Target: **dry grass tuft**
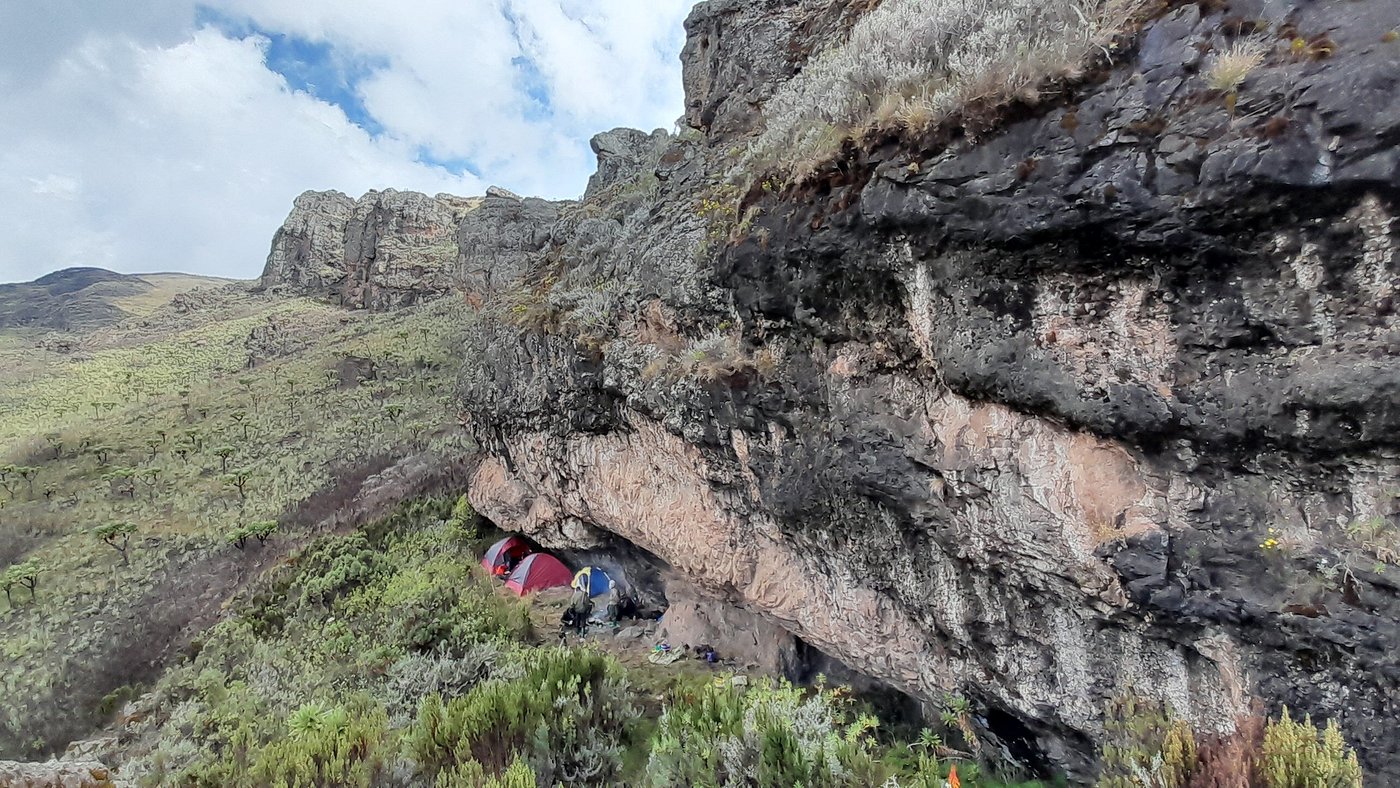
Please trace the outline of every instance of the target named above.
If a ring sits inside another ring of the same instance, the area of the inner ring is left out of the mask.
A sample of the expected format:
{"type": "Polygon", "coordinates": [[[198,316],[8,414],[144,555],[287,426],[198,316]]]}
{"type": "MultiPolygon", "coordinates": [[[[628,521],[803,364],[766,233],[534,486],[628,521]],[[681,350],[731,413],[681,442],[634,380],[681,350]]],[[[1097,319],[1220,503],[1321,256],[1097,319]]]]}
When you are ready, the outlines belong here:
{"type": "Polygon", "coordinates": [[[973,102],[992,103],[1014,99],[1036,101],[1045,81],[1075,76],[1095,51],[1107,52],[1115,35],[1131,26],[1148,6],[1147,0],[886,0],[856,23],[845,43],[813,58],[802,72],[778,90],[765,107],[766,129],[749,151],[751,162],[776,165],[801,180],[817,172],[838,152],[844,140],[875,130],[927,130],[973,102]]]}
{"type": "Polygon", "coordinates": [[[1207,83],[1211,89],[1227,93],[1234,93],[1239,88],[1252,72],[1262,64],[1268,51],[1268,46],[1264,41],[1257,39],[1239,39],[1226,50],[1217,55],[1206,74],[1207,83]]]}
{"type": "Polygon", "coordinates": [[[1097,548],[1107,544],[1126,540],[1152,531],[1151,526],[1139,521],[1131,524],[1126,523],[1124,514],[1120,513],[1115,519],[1109,519],[1099,516],[1089,516],[1086,521],[1092,547],[1097,548]]]}

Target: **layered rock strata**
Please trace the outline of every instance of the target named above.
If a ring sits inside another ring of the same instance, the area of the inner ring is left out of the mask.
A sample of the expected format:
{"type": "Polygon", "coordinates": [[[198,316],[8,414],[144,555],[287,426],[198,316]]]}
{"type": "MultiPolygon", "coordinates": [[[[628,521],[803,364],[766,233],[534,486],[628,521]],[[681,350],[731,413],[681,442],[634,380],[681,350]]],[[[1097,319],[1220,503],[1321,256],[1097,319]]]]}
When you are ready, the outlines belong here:
{"type": "Polygon", "coordinates": [[[985,735],[1030,767],[1088,779],[1103,732],[1104,702],[1128,690],[1159,698],[1203,730],[1228,730],[1253,702],[1339,720],[1375,784],[1400,783],[1400,536],[1400,334],[1395,299],[1400,277],[1400,45],[1381,33],[1394,23],[1386,3],[1304,2],[1175,5],[1117,44],[1111,63],[1033,106],[1011,105],[992,129],[858,139],[813,181],[791,186],[738,168],[767,98],[811,56],[837,41],[872,3],[804,0],[712,0],[692,12],[684,54],[687,134],[612,133],[595,143],[600,169],[584,198],[521,221],[508,260],[473,268],[475,286],[503,271],[511,298],[484,299],[460,386],[460,414],[482,448],[470,494],[478,510],[555,548],[582,550],[625,539],[711,595],[771,621],[846,664],[928,702],[966,696],[985,735]],[[1231,96],[1210,89],[1211,59],[1246,34],[1277,42],[1231,96]]]}

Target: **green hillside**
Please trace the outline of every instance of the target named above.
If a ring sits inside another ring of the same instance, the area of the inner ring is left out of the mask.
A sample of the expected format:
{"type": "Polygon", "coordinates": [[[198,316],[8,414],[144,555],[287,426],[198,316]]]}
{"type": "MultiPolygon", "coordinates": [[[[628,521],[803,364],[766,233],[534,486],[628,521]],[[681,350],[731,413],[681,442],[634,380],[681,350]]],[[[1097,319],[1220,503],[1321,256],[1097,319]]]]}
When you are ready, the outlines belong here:
{"type": "Polygon", "coordinates": [[[9,577],[0,607],[0,645],[7,663],[0,685],[0,754],[40,754],[90,729],[102,698],[120,686],[151,680],[189,637],[214,616],[225,599],[317,526],[317,515],[335,510],[327,496],[354,493],[361,479],[407,456],[462,448],[441,406],[455,372],[454,339],[464,322],[451,300],[389,315],[350,314],[308,301],[264,299],[236,286],[194,311],[155,310],[146,325],[106,329],[82,338],[82,352],[61,354],[12,335],[0,340],[0,409],[9,414],[0,424],[0,563],[39,570],[35,591],[9,577]],[[279,520],[278,550],[230,546],[227,536],[241,526],[279,520]],[[97,530],[116,524],[129,531],[104,542],[97,530]]]}
{"type": "Polygon", "coordinates": [[[168,303],[175,295],[202,287],[216,287],[228,284],[231,280],[174,273],[127,275],[96,268],[70,268],[43,276],[33,282],[0,284],[0,329],[32,329],[82,332],[115,324],[123,320],[143,316],[168,303]]]}

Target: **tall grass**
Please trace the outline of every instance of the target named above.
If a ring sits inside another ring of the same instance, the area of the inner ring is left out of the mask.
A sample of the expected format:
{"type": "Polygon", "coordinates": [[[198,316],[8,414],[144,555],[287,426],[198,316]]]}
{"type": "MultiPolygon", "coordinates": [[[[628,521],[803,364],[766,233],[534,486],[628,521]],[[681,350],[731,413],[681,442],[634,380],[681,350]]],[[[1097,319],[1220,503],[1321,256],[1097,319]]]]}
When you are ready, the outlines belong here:
{"type": "Polygon", "coordinates": [[[800,178],[805,177],[846,138],[873,128],[902,127],[921,132],[976,101],[999,101],[1015,97],[1034,101],[1042,84],[1049,80],[1076,76],[1091,53],[1106,50],[1114,34],[1126,27],[1145,4],[1142,0],[886,0],[856,23],[847,41],[815,57],[799,74],[777,91],[764,108],[765,129],[749,153],[757,162],[772,163],[800,178]]]}

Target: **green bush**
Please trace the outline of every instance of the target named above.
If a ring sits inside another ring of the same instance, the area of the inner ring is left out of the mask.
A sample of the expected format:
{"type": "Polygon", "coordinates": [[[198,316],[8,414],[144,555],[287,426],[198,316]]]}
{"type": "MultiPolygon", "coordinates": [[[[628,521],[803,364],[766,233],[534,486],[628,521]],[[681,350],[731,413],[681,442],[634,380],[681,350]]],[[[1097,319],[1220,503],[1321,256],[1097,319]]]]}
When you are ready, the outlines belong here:
{"type": "Polygon", "coordinates": [[[488,775],[481,765],[472,760],[458,765],[451,769],[440,772],[435,782],[436,788],[536,788],[538,782],[535,773],[525,761],[517,758],[499,777],[488,775]]]}
{"type": "Polygon", "coordinates": [[[1259,766],[1267,788],[1359,788],[1362,784],[1362,776],[1356,754],[1345,743],[1335,720],[1330,721],[1320,733],[1307,715],[1302,722],[1293,721],[1286,706],[1281,719],[1270,722],[1265,731],[1259,766]]]}
{"type": "Polygon", "coordinates": [[[450,529],[459,540],[467,542],[477,539],[480,535],[478,516],[465,493],[458,498],[452,510],[448,523],[450,529]]]}
{"type": "Polygon", "coordinates": [[[431,695],[438,695],[448,701],[465,694],[492,674],[504,657],[502,647],[490,642],[470,648],[460,656],[451,654],[444,648],[430,654],[418,653],[407,655],[394,662],[386,671],[383,695],[391,720],[414,717],[422,700],[431,695]]]}
{"type": "Polygon", "coordinates": [[[762,683],[745,693],[729,686],[709,686],[693,701],[674,704],[663,714],[647,767],[647,784],[659,788],[676,785],[722,786],[752,775],[760,786],[804,785],[811,788],[867,785],[942,786],[944,777],[936,759],[927,756],[899,762],[878,746],[872,735],[878,724],[872,716],[856,713],[850,700],[838,691],[821,688],[808,692],[786,683],[762,683]]]}
{"type": "Polygon", "coordinates": [[[1242,788],[1360,788],[1363,779],[1356,755],[1346,744],[1334,720],[1319,732],[1308,716],[1301,722],[1293,721],[1286,707],[1281,718],[1266,721],[1256,715],[1237,719],[1234,733],[1198,736],[1185,722],[1175,719],[1164,705],[1129,693],[1110,700],[1105,726],[1105,742],[1100,752],[1101,768],[1097,788],[1181,788],[1198,785],[1227,785],[1242,788]]]}
{"type": "Polygon", "coordinates": [[[301,588],[303,602],[328,605],[341,596],[356,588],[363,586],[384,575],[388,568],[382,554],[373,548],[365,534],[358,533],[319,542],[311,547],[302,557],[307,569],[302,574],[301,588]]]}
{"type": "Polygon", "coordinates": [[[430,498],[412,499],[400,504],[389,515],[367,524],[360,529],[375,547],[385,547],[392,536],[402,536],[412,531],[448,520],[453,510],[455,501],[450,498],[430,498]]]}
{"type": "Polygon", "coordinates": [[[463,763],[475,762],[490,774],[500,774],[519,757],[528,761],[543,784],[612,785],[619,776],[626,731],[636,715],[621,667],[613,658],[588,650],[552,648],[530,651],[525,658],[525,674],[516,680],[490,680],[468,694],[445,703],[436,695],[427,697],[408,736],[409,748],[425,774],[440,779],[463,763]]]}
{"type": "Polygon", "coordinates": [[[287,786],[291,788],[319,786],[359,786],[370,788],[381,784],[386,755],[393,753],[386,739],[387,721],[381,710],[370,709],[362,715],[351,715],[342,709],[325,709],[304,705],[293,717],[301,716],[301,728],[292,728],[287,736],[259,749],[246,774],[237,783],[253,786],[287,786]]]}
{"type": "Polygon", "coordinates": [[[245,525],[238,526],[225,533],[225,541],[240,550],[244,548],[249,538],[256,538],[260,544],[265,544],[269,538],[278,531],[278,525],[276,521],[270,520],[264,520],[245,525]]]}
{"type": "Polygon", "coordinates": [[[33,600],[40,575],[45,571],[45,567],[36,559],[30,559],[8,567],[0,578],[0,584],[10,605],[14,606],[13,593],[15,587],[22,587],[28,589],[31,601],[33,600]]]}

